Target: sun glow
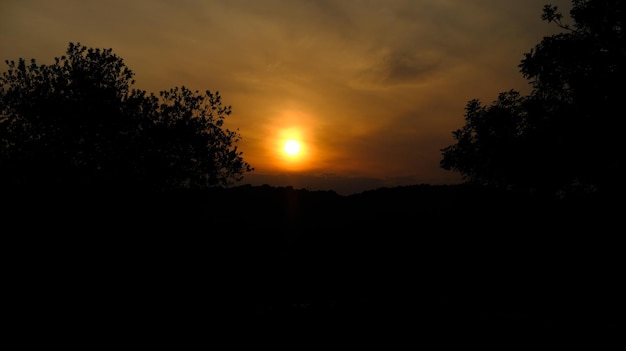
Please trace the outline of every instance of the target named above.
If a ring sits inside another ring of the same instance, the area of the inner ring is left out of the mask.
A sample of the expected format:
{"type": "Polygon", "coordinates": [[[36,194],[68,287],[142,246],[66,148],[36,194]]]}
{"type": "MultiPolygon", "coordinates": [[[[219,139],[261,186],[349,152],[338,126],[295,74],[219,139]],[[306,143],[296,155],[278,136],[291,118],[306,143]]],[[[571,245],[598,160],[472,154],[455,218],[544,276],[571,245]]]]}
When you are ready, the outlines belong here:
{"type": "Polygon", "coordinates": [[[306,128],[299,126],[293,126],[276,130],[276,135],[272,142],[274,165],[284,170],[295,171],[301,171],[310,167],[311,153],[310,136],[306,128]]]}
{"type": "Polygon", "coordinates": [[[300,144],[298,141],[291,139],[292,140],[287,140],[284,145],[284,151],[288,154],[293,156],[297,155],[300,151],[300,144]]]}
{"type": "MultiPolygon", "coordinates": [[[[288,173],[308,171],[316,167],[316,162],[317,148],[315,134],[315,125],[316,121],[311,114],[298,108],[288,107],[272,113],[275,117],[267,125],[267,131],[264,146],[265,156],[262,160],[271,171],[288,173]]],[[[260,170],[262,166],[257,166],[256,168],[260,170]]]]}

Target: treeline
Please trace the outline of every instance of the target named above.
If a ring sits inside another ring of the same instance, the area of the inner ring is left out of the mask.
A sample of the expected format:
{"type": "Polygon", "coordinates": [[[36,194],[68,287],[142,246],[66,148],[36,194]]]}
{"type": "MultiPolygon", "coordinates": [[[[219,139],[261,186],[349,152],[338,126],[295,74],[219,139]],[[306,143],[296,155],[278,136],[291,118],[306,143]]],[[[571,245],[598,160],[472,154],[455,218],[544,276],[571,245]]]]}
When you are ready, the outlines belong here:
{"type": "Polygon", "coordinates": [[[426,338],[445,337],[448,333],[485,338],[487,329],[507,336],[585,333],[617,330],[624,307],[619,280],[622,258],[616,226],[619,217],[617,210],[593,195],[583,199],[548,199],[490,188],[464,185],[437,186],[417,185],[380,189],[343,197],[331,191],[310,191],[288,187],[248,186],[155,194],[62,194],[21,197],[4,208],[4,239],[25,290],[19,298],[28,300],[26,310],[56,318],[84,319],[101,326],[111,323],[140,330],[200,328],[210,321],[224,332],[278,340],[345,338],[406,338],[416,332],[426,338]]]}

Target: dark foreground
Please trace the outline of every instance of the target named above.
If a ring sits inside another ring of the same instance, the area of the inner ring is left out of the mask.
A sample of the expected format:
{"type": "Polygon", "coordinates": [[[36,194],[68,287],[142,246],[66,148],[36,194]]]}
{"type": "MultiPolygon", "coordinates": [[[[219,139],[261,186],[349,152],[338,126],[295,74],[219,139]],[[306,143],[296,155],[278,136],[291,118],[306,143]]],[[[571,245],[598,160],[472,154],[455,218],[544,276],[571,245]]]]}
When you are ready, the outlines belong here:
{"type": "Polygon", "coordinates": [[[291,349],[361,345],[389,349],[396,343],[407,347],[492,346],[499,349],[587,344],[596,347],[611,340],[624,344],[624,247],[621,243],[623,205],[611,199],[590,196],[564,200],[544,199],[464,186],[421,186],[376,190],[346,197],[329,192],[246,186],[205,192],[161,195],[77,194],[9,195],[3,203],[4,300],[5,319],[10,325],[6,331],[26,346],[35,343],[82,347],[145,347],[152,345],[173,349],[196,347],[234,348],[241,344],[284,346],[291,349]]]}

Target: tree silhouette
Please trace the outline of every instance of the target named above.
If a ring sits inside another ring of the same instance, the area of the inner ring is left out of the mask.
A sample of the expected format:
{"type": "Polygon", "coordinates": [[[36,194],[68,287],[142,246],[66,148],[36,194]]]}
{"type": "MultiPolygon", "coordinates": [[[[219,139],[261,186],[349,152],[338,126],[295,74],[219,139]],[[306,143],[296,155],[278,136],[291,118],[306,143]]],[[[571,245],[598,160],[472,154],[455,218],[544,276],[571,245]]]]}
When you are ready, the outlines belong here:
{"type": "Polygon", "coordinates": [[[624,126],[624,105],[621,100],[626,94],[624,86],[626,57],[624,33],[625,3],[617,0],[573,0],[570,13],[573,25],[563,23],[563,16],[556,6],[544,5],[542,20],[556,24],[564,32],[546,37],[525,55],[519,66],[520,71],[533,87],[531,94],[523,97],[516,90],[503,93],[489,106],[483,106],[479,100],[471,100],[466,106],[465,125],[452,133],[457,143],[441,149],[443,157],[439,164],[443,169],[460,172],[467,182],[531,190],[565,193],[584,191],[611,191],[620,185],[621,171],[624,167],[621,143],[624,126]]]}
{"type": "Polygon", "coordinates": [[[4,187],[48,189],[137,189],[162,190],[226,186],[242,179],[244,174],[254,169],[242,159],[242,154],[235,145],[242,138],[237,132],[223,128],[224,119],[231,114],[231,106],[223,106],[219,92],[206,91],[203,95],[182,86],[155,94],[131,88],[134,74],[112,50],[87,48],[79,43],[69,43],[65,56],[56,57],[53,65],[38,65],[34,58],[27,64],[25,60],[5,61],[9,68],[0,78],[0,154],[1,182],[4,187]]]}

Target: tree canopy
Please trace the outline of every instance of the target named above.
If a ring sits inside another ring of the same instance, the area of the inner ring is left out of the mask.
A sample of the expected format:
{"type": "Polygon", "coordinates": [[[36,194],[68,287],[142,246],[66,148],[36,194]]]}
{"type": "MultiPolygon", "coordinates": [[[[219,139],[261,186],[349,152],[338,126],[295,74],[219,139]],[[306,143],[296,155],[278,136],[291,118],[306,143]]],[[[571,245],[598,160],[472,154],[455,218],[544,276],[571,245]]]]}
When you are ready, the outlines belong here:
{"type": "Polygon", "coordinates": [[[52,65],[39,65],[34,58],[28,63],[21,57],[17,62],[7,60],[8,69],[0,78],[0,179],[3,187],[49,189],[62,188],[167,190],[227,186],[242,179],[244,174],[253,170],[235,144],[241,140],[241,135],[224,127],[224,119],[231,114],[232,106],[223,104],[219,92],[206,91],[202,93],[181,86],[156,94],[132,88],[134,74],[111,49],[88,48],[78,43],[69,43],[66,54],[56,58],[52,65]]]}
{"type": "Polygon", "coordinates": [[[622,99],[626,94],[625,86],[626,44],[624,36],[625,2],[617,0],[573,0],[570,12],[571,24],[564,22],[563,15],[556,6],[544,5],[541,19],[562,28],[563,32],[544,37],[519,63],[520,72],[533,88],[527,97],[514,90],[501,93],[491,105],[485,106],[477,98],[466,104],[465,125],[452,133],[457,143],[443,148],[440,167],[459,172],[467,182],[527,190],[566,193],[582,191],[610,191],[621,185],[621,170],[625,168],[622,150],[625,109],[622,99]]]}

